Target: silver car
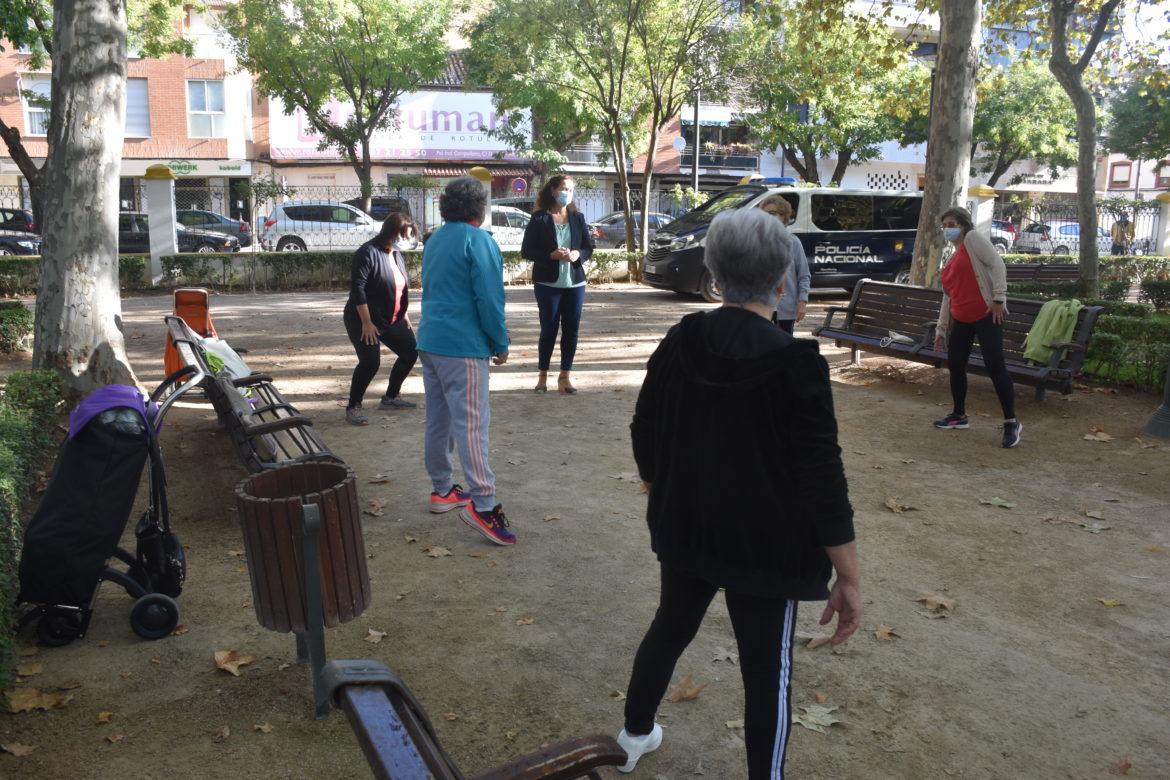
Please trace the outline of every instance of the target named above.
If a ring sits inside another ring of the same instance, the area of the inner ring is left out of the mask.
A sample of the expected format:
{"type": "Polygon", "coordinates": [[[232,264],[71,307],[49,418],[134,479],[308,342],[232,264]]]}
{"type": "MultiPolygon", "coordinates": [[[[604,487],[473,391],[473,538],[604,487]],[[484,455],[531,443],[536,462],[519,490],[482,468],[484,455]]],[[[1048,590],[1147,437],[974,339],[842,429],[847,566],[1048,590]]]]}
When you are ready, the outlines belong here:
{"type": "MultiPolygon", "coordinates": [[[[1014,246],[1014,251],[1024,253],[1067,255],[1079,253],[1081,238],[1081,226],[1075,221],[1052,220],[1044,223],[1032,223],[1020,231],[1014,246]]],[[[1107,232],[1099,226],[1097,238],[1098,251],[1106,255],[1111,249],[1111,240],[1107,232]]]]}
{"type": "MultiPolygon", "coordinates": [[[[609,214],[594,222],[589,226],[596,248],[624,248],[626,244],[626,226],[624,212],[617,211],[609,214]]],[[[649,222],[648,241],[653,239],[657,229],[673,221],[673,217],[667,214],[650,212],[648,216],[649,222]]],[[[636,227],[634,233],[638,237],[641,221],[641,214],[636,212],[633,216],[636,227]]]]}
{"type": "Polygon", "coordinates": [[[278,204],[272,214],[264,219],[260,238],[262,247],[266,250],[286,251],[327,250],[354,250],[378,234],[383,225],[349,204],[326,201],[290,201],[278,204]]]}

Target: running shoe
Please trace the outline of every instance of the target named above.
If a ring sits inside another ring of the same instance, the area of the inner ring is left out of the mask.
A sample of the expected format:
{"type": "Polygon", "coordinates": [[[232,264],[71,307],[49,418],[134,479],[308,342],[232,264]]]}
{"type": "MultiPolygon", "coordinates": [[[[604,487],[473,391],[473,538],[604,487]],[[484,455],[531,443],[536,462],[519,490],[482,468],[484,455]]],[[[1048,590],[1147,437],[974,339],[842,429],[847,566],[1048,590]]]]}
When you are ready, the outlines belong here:
{"type": "Polygon", "coordinates": [[[969,428],[968,416],[964,415],[959,415],[952,413],[944,418],[933,423],[934,427],[941,429],[965,429],[969,428]]]}
{"type": "Polygon", "coordinates": [[[516,537],[508,528],[508,522],[502,510],[502,506],[498,504],[489,512],[478,510],[472,504],[465,507],[461,512],[460,516],[463,521],[480,532],[491,541],[499,545],[508,546],[516,543],[516,537]]]}
{"type": "Polygon", "coordinates": [[[1006,421],[1003,426],[1004,429],[1002,443],[1003,448],[1014,448],[1019,444],[1023,427],[1022,423],[1014,420],[1012,421],[1006,421]]]}
{"type": "Polygon", "coordinates": [[[417,407],[417,404],[402,399],[401,396],[389,397],[383,396],[379,404],[379,410],[404,409],[412,409],[417,407]]]}
{"type": "Polygon", "coordinates": [[[627,763],[617,768],[620,773],[631,773],[642,756],[657,749],[662,744],[663,732],[661,725],[655,723],[651,733],[643,736],[630,736],[624,728],[617,738],[618,745],[627,753],[627,763]]]}
{"type": "Polygon", "coordinates": [[[441,495],[433,490],[430,497],[430,513],[443,513],[470,505],[472,501],[471,496],[462,489],[460,485],[456,484],[445,494],[441,495]]]}
{"type": "Polygon", "coordinates": [[[369,418],[365,415],[360,407],[346,408],[345,414],[345,418],[348,423],[358,426],[364,426],[369,424],[369,418]]]}

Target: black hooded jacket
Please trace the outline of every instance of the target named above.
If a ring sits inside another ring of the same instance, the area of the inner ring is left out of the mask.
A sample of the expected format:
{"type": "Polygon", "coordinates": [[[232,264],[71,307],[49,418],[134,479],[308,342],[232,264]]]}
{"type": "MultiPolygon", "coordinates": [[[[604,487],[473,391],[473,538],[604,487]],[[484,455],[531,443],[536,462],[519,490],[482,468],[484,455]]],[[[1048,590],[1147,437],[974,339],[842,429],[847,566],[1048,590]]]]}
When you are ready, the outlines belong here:
{"type": "Polygon", "coordinates": [[[651,484],[647,517],[653,550],[664,564],[734,591],[766,597],[806,600],[826,599],[832,567],[824,548],[849,543],[855,537],[839,445],[827,365],[815,341],[794,339],[755,313],[731,306],[689,315],[671,329],[651,357],[631,426],[634,455],[642,479],[651,484]]]}

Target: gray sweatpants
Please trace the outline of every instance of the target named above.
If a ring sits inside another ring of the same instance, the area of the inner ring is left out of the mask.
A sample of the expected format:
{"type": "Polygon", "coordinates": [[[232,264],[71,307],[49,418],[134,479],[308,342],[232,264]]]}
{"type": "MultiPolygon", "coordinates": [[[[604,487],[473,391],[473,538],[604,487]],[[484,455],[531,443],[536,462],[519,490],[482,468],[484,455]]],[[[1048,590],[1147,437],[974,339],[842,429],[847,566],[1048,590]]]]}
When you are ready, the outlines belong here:
{"type": "Polygon", "coordinates": [[[436,493],[445,495],[453,486],[452,453],[457,445],[465,478],[476,510],[487,512],[495,506],[495,477],[489,465],[489,359],[443,356],[420,351],[426,408],[424,462],[436,493]]]}

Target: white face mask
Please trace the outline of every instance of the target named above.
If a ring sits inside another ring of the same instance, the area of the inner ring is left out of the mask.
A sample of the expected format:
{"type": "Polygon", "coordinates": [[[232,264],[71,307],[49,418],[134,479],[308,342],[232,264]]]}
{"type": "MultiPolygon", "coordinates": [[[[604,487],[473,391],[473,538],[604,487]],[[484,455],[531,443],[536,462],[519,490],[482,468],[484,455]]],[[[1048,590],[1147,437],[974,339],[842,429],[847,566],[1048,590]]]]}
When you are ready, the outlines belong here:
{"type": "Polygon", "coordinates": [[[409,239],[400,238],[394,242],[394,248],[400,251],[407,251],[413,248],[414,242],[409,239]]]}

